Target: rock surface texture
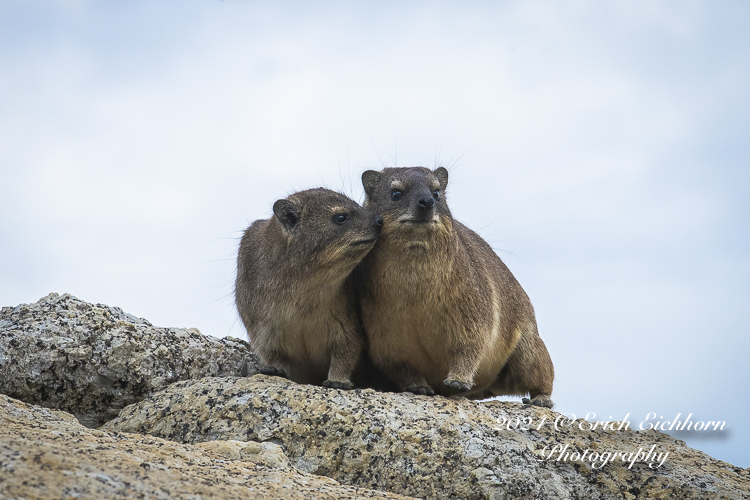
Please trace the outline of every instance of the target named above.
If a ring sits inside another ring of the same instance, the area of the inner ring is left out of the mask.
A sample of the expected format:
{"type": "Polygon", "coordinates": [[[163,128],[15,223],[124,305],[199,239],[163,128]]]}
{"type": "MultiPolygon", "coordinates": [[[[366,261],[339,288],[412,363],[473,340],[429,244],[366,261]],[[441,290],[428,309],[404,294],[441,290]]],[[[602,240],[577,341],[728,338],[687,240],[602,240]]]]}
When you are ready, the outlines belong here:
{"type": "Polygon", "coordinates": [[[560,414],[547,409],[506,402],[476,402],[461,398],[432,397],[375,392],[371,390],[344,391],[295,384],[280,378],[258,375],[248,378],[213,378],[180,382],[123,411],[117,419],[104,426],[106,430],[148,434],[183,443],[198,443],[216,440],[260,441],[281,444],[294,467],[306,472],[331,477],[341,483],[424,498],[498,499],[503,498],[750,498],[750,472],[712,458],[661,432],[579,430],[583,420],[556,430],[551,424],[560,414]],[[569,450],[604,452],[651,450],[670,453],[661,468],[649,468],[648,461],[631,464],[618,459],[599,468],[599,462],[548,460],[544,447],[569,444],[569,450]],[[545,416],[546,425],[528,430],[501,428],[500,422],[518,418],[540,423],[545,416]]]}
{"type": "Polygon", "coordinates": [[[0,498],[29,499],[85,498],[92,499],[125,498],[200,499],[348,499],[371,498],[375,499],[404,498],[396,495],[344,486],[328,478],[303,473],[291,468],[277,445],[230,441],[185,445],[153,437],[128,434],[112,434],[83,427],[71,414],[31,405],[0,395],[0,482],[0,498]]]}
{"type": "Polygon", "coordinates": [[[207,376],[244,376],[258,372],[256,358],[246,342],[232,338],[218,339],[204,335],[195,329],[153,327],[146,319],[137,318],[116,307],[86,303],[68,294],[60,295],[52,293],[35,303],[3,308],[0,312],[0,393],[30,403],[63,410],[73,414],[86,426],[96,427],[115,417],[122,408],[176,381],[207,376]]]}
{"type": "Polygon", "coordinates": [[[0,417],[0,498],[391,498],[398,494],[429,499],[533,499],[750,498],[750,471],[718,461],[661,432],[592,428],[584,420],[570,421],[552,410],[507,402],[477,402],[461,398],[431,397],[362,390],[345,391],[298,384],[280,378],[257,375],[257,362],[245,341],[207,337],[192,329],[160,328],[113,307],[85,303],[69,295],[52,294],[33,304],[0,310],[0,394],[0,417]],[[99,430],[86,428],[106,422],[99,430]]]}

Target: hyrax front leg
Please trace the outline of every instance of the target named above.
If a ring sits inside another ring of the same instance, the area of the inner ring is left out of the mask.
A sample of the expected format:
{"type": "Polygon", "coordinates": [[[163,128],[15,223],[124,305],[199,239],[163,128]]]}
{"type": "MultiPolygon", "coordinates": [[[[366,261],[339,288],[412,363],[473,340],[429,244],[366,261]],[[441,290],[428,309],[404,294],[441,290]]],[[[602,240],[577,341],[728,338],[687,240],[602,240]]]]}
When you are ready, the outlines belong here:
{"type": "Polygon", "coordinates": [[[461,393],[469,392],[474,385],[474,374],[476,371],[476,367],[471,367],[471,360],[461,359],[456,361],[444,382],[443,382],[445,386],[461,393]]]}
{"type": "Polygon", "coordinates": [[[334,344],[331,349],[331,359],[328,376],[327,380],[323,381],[323,386],[337,389],[350,390],[354,388],[351,378],[360,357],[363,346],[362,340],[353,334],[343,334],[334,344]]]}
{"type": "Polygon", "coordinates": [[[474,378],[480,364],[482,352],[481,343],[477,342],[476,339],[482,339],[481,334],[477,334],[473,332],[468,332],[462,339],[453,346],[453,356],[449,373],[443,383],[447,387],[460,393],[470,392],[474,385],[474,378]]]}

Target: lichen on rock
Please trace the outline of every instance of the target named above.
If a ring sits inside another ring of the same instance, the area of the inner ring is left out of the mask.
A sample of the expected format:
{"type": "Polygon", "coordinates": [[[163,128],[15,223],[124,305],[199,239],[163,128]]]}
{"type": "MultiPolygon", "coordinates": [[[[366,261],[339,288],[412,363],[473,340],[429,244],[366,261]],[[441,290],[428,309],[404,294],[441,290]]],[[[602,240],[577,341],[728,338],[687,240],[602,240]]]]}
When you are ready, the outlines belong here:
{"type": "Polygon", "coordinates": [[[138,401],[153,391],[159,390],[176,381],[207,376],[244,376],[258,372],[257,359],[246,342],[230,337],[219,339],[203,335],[196,329],[155,327],[147,320],[130,315],[115,307],[84,302],[68,294],[60,295],[53,293],[35,303],[3,308],[0,312],[0,393],[33,404],[64,410],[73,414],[85,425],[94,428],[115,417],[122,408],[138,401]]]}
{"type": "Polygon", "coordinates": [[[340,483],[423,498],[495,499],[502,498],[741,498],[750,497],[750,472],[714,459],[665,434],[654,431],[580,430],[576,425],[555,429],[549,425],[527,430],[502,428],[498,422],[516,418],[552,422],[560,414],[548,409],[507,402],[475,402],[464,398],[385,393],[366,390],[343,391],[293,383],[282,378],[257,375],[247,378],[210,378],[180,382],[122,411],[118,418],[102,427],[107,430],[144,433],[184,443],[199,443],[214,440],[249,440],[280,444],[294,467],[306,472],[332,477],[340,483]],[[585,462],[543,460],[543,448],[558,443],[568,444],[575,449],[629,450],[654,446],[671,453],[662,468],[650,468],[644,461],[630,465],[617,460],[599,468],[585,462]]]}
{"type": "Polygon", "coordinates": [[[279,447],[257,443],[215,442],[198,445],[185,445],[153,437],[121,433],[112,434],[83,427],[73,416],[60,411],[34,406],[0,395],[0,489],[0,498],[81,498],[98,500],[116,498],[207,499],[366,499],[404,498],[396,495],[344,486],[328,478],[306,474],[285,465],[279,447]],[[277,461],[281,467],[275,467],[271,462],[277,461]]]}
{"type": "Polygon", "coordinates": [[[58,498],[65,495],[87,498],[137,497],[162,498],[389,498],[390,493],[430,499],[579,498],[605,499],[666,498],[750,498],[750,471],[718,461],[661,432],[606,429],[584,430],[583,419],[557,428],[550,424],[562,415],[548,409],[500,401],[478,402],[459,397],[429,397],[359,389],[344,391],[294,383],[282,378],[257,375],[257,362],[247,343],[236,339],[213,339],[193,329],[158,328],[115,307],[89,304],[68,295],[52,294],[35,303],[0,310],[0,392],[27,402],[0,397],[0,498],[58,498]],[[670,456],[658,467],[643,461],[630,465],[620,460],[594,467],[593,462],[551,459],[544,452],[554,445],[566,445],[570,451],[594,450],[598,453],[656,448],[670,456]],[[523,428],[502,424],[527,421],[547,424],[523,428]],[[78,422],[93,426],[108,422],[98,430],[87,429],[78,422]],[[63,409],[75,415],[31,405],[63,409]]]}

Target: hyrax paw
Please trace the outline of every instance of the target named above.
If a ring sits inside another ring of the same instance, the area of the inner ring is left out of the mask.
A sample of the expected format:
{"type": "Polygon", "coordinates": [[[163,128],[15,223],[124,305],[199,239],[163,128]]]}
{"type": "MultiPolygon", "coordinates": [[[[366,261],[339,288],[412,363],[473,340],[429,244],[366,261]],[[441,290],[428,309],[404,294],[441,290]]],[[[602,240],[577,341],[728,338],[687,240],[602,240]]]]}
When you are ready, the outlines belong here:
{"type": "Polygon", "coordinates": [[[272,366],[267,366],[260,369],[260,373],[266,375],[277,376],[287,378],[286,372],[282,369],[277,368],[272,366]]]}
{"type": "Polygon", "coordinates": [[[321,384],[325,387],[329,388],[346,390],[350,390],[354,388],[354,384],[349,381],[335,381],[328,379],[321,384]]]}
{"type": "Polygon", "coordinates": [[[473,385],[468,383],[456,380],[448,379],[444,381],[444,385],[450,388],[459,392],[460,393],[464,393],[470,391],[473,385]]]}
{"type": "Polygon", "coordinates": [[[413,393],[418,395],[422,395],[433,396],[435,393],[433,389],[429,386],[425,385],[420,385],[412,384],[405,387],[404,391],[413,393]]]}
{"type": "Polygon", "coordinates": [[[527,398],[522,398],[522,403],[525,405],[530,405],[542,407],[547,408],[553,408],[553,403],[548,396],[538,396],[531,400],[527,398]]]}

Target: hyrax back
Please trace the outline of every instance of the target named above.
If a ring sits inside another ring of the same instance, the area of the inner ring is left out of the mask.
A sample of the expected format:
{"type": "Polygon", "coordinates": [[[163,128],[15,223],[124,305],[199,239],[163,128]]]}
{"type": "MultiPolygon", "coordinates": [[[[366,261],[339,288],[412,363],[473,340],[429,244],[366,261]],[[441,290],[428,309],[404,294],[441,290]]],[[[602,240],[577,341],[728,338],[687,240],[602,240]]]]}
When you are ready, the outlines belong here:
{"type": "Polygon", "coordinates": [[[443,167],[433,171],[420,167],[408,168],[387,168],[380,172],[367,171],[362,176],[366,197],[365,207],[383,215],[384,227],[374,249],[367,255],[358,269],[358,277],[363,326],[369,339],[369,352],[373,362],[405,390],[422,394],[463,394],[479,399],[495,395],[530,395],[534,404],[549,406],[554,375],[553,366],[545,346],[538,334],[532,305],[524,291],[501,260],[480,236],[452,218],[445,199],[448,173],[443,167]]]}
{"type": "Polygon", "coordinates": [[[351,288],[351,272],[374,245],[383,221],[342,194],[320,188],[299,192],[274,203],[272,219],[255,221],[244,233],[239,248],[235,289],[236,306],[263,367],[261,373],[285,376],[298,383],[322,384],[331,387],[352,389],[351,375],[358,360],[364,343],[357,307],[351,288]]]}

